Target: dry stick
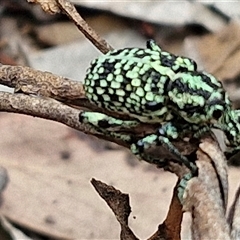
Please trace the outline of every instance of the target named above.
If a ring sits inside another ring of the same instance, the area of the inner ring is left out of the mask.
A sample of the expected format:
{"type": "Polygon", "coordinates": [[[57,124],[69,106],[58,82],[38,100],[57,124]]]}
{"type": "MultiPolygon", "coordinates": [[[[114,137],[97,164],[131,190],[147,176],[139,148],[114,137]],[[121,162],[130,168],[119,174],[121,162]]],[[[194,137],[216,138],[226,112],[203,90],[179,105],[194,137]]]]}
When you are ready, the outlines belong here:
{"type": "Polygon", "coordinates": [[[68,16],[75,24],[82,33],[104,54],[113,49],[104,39],[100,37],[100,35],[95,32],[86,22],[80,15],[77,11],[73,4],[70,1],[66,0],[27,0],[28,2],[32,2],[39,3],[43,10],[48,13],[53,14],[60,12],[58,11],[60,10],[68,16]]]}
{"type": "Polygon", "coordinates": [[[57,2],[62,10],[75,24],[82,33],[104,54],[113,49],[110,45],[93,30],[80,15],[76,10],[76,9],[73,4],[66,0],[57,0],[57,2]]]}
{"type": "Polygon", "coordinates": [[[39,3],[42,9],[46,12],[50,14],[55,14],[60,12],[60,10],[56,1],[57,0],[27,0],[27,2],[39,3]]]}
{"type": "Polygon", "coordinates": [[[13,88],[15,92],[21,92],[27,94],[33,94],[39,96],[49,97],[60,100],[64,100],[83,99],[85,98],[85,92],[82,85],[79,81],[75,81],[62,77],[53,74],[48,72],[44,72],[27,67],[23,66],[0,65],[0,84],[13,88]]]}
{"type": "Polygon", "coordinates": [[[235,198],[233,202],[231,207],[230,208],[228,218],[228,222],[230,226],[231,230],[231,235],[232,239],[240,239],[240,217],[239,219],[240,213],[240,187],[239,187],[235,195],[235,198]]]}
{"type": "Polygon", "coordinates": [[[230,229],[226,219],[226,201],[228,192],[227,191],[227,163],[225,157],[222,153],[216,141],[208,135],[207,137],[203,139],[199,149],[197,152],[198,158],[197,164],[199,173],[198,172],[198,177],[192,178],[188,183],[185,191],[185,195],[183,207],[186,210],[191,212],[192,216],[192,239],[223,239],[230,240],[230,229]],[[218,172],[221,167],[220,173],[218,172]]]}
{"type": "Polygon", "coordinates": [[[72,108],[57,101],[52,99],[44,98],[40,98],[23,94],[15,94],[4,92],[0,92],[0,111],[18,113],[34,116],[50,120],[61,122],[73,128],[84,132],[89,130],[85,126],[78,121],[79,110],[72,108]]]}
{"type": "Polygon", "coordinates": [[[81,110],[76,109],[61,103],[57,101],[50,98],[42,98],[30,96],[23,94],[15,94],[4,92],[0,92],[0,111],[24,114],[36,117],[42,118],[59,122],[77,130],[84,132],[84,133],[93,135],[99,138],[114,142],[125,147],[129,147],[129,144],[123,140],[111,138],[98,131],[87,124],[81,123],[79,120],[79,113],[81,113],[81,110]]]}

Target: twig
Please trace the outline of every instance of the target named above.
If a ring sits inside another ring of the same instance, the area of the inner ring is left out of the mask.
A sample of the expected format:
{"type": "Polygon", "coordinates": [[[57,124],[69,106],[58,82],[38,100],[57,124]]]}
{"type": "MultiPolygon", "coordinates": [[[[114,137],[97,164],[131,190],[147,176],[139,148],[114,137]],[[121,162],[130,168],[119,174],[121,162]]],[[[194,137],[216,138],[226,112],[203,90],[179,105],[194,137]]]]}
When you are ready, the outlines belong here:
{"type": "Polygon", "coordinates": [[[77,11],[73,4],[71,3],[67,0],[29,0],[27,1],[32,2],[38,3],[40,4],[44,11],[52,13],[52,14],[57,13],[61,10],[64,13],[73,21],[78,28],[85,36],[88,39],[104,54],[113,49],[104,39],[100,37],[100,35],[96,33],[94,29],[92,29],[80,15],[77,11]]]}
{"type": "Polygon", "coordinates": [[[192,235],[193,239],[230,239],[230,229],[226,219],[226,214],[227,184],[227,164],[225,158],[220,149],[215,139],[208,136],[203,141],[198,151],[198,159],[197,164],[199,171],[198,177],[190,180],[185,191],[184,209],[192,213],[192,235]],[[219,166],[224,166],[225,173],[221,175],[222,169],[219,173],[219,166]]]}
{"type": "Polygon", "coordinates": [[[75,24],[82,33],[104,54],[111,50],[113,50],[113,48],[103,39],[89,26],[79,14],[76,10],[73,4],[72,5],[69,1],[63,0],[57,0],[58,4],[60,5],[62,10],[75,24]]]}
{"type": "Polygon", "coordinates": [[[24,114],[36,117],[42,118],[59,122],[64,124],[70,127],[83,132],[87,134],[90,134],[103,139],[107,140],[112,141],[118,144],[126,147],[129,145],[125,142],[119,139],[115,139],[107,137],[103,133],[98,131],[87,124],[80,123],[79,118],[79,114],[81,110],[73,108],[55,100],[50,98],[41,98],[27,95],[23,94],[15,94],[4,92],[0,92],[0,111],[24,114]]]}
{"type": "Polygon", "coordinates": [[[66,100],[85,99],[85,94],[82,84],[80,82],[71,80],[63,77],[58,76],[48,72],[44,72],[32,69],[28,67],[20,66],[0,65],[0,84],[13,88],[16,93],[35,94],[33,95],[40,96],[49,97],[60,100],[66,100]]]}

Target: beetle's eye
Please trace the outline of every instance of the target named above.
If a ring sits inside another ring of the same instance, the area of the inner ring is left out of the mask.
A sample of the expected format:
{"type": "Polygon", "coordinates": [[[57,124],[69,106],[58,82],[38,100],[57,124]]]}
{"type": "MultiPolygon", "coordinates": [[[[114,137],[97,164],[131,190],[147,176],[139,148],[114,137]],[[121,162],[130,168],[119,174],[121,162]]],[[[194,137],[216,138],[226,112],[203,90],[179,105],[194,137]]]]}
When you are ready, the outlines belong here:
{"type": "Polygon", "coordinates": [[[213,114],[213,118],[217,120],[222,116],[222,111],[220,110],[214,110],[212,116],[213,114]]]}

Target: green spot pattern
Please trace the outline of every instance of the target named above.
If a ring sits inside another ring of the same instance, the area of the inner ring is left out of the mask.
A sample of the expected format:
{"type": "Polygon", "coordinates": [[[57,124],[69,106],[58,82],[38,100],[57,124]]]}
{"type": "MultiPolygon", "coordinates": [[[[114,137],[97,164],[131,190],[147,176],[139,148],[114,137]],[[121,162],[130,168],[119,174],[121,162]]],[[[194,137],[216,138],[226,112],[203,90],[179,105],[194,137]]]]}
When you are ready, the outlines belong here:
{"type": "MultiPolygon", "coordinates": [[[[228,146],[234,149],[239,149],[240,141],[240,110],[233,110],[230,101],[220,82],[212,75],[208,73],[198,71],[196,63],[189,58],[178,56],[162,50],[154,41],[149,40],[146,48],[126,48],[111,51],[93,61],[90,67],[87,71],[84,84],[86,95],[90,102],[100,107],[111,111],[124,113],[142,122],[163,124],[168,123],[173,123],[181,130],[181,124],[192,130],[194,126],[197,136],[211,128],[218,128],[224,131],[228,140],[228,146]]],[[[185,164],[188,160],[181,156],[179,152],[171,145],[169,138],[175,139],[179,134],[170,127],[164,134],[158,137],[154,135],[140,142],[149,146],[154,139],[167,144],[169,149],[181,158],[185,164]]],[[[131,148],[139,152],[138,146],[134,145],[131,148]]]]}
{"type": "Polygon", "coordinates": [[[196,67],[195,62],[190,59],[176,56],[167,52],[162,51],[153,41],[149,41],[146,49],[136,48],[127,48],[119,50],[114,50],[100,57],[92,62],[90,67],[87,71],[84,87],[89,100],[99,106],[112,111],[124,112],[144,122],[156,122],[171,118],[171,112],[167,111],[167,106],[169,99],[166,95],[166,90],[169,82],[175,75],[177,71],[193,71],[196,67]]]}

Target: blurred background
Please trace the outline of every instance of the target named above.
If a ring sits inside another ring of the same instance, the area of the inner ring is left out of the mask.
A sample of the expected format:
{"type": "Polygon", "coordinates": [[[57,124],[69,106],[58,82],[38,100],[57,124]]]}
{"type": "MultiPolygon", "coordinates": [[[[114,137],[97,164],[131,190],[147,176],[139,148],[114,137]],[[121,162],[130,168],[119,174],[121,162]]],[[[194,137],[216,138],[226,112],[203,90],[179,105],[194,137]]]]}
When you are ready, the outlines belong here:
{"type": "MultiPolygon", "coordinates": [[[[140,162],[126,150],[112,143],[101,141],[76,131],[58,123],[17,114],[0,113],[0,124],[0,185],[5,189],[1,194],[1,222],[0,239],[34,239],[38,240],[71,239],[119,239],[119,226],[110,209],[100,198],[89,182],[93,177],[113,186],[130,195],[132,211],[129,224],[137,236],[142,239],[150,236],[164,219],[168,209],[176,179],[174,175],[143,162],[140,162]]],[[[240,107],[240,2],[190,1],[101,1],[80,0],[72,1],[83,18],[114,48],[137,47],[145,48],[146,39],[154,39],[162,48],[175,54],[193,58],[198,64],[198,69],[212,73],[222,82],[232,101],[235,108],[240,107]]],[[[92,60],[101,54],[63,14],[51,15],[44,13],[38,5],[28,3],[24,0],[0,0],[0,62],[4,64],[29,66],[37,70],[48,71],[75,80],[83,81],[86,70],[92,60]]],[[[237,167],[230,167],[230,202],[237,187],[240,172],[237,167]]],[[[182,233],[183,239],[190,239],[190,218],[185,214],[182,233]]],[[[0,91],[11,91],[13,90],[0,85],[0,91]]],[[[237,159],[233,165],[239,165],[237,159]]]]}

